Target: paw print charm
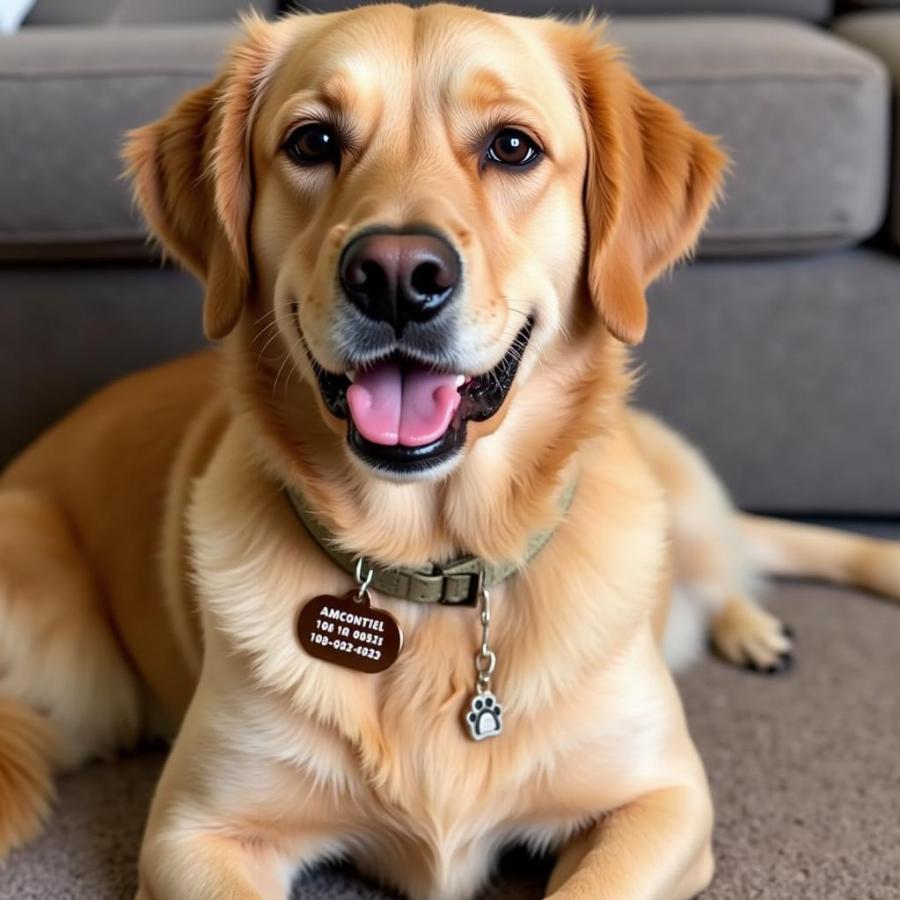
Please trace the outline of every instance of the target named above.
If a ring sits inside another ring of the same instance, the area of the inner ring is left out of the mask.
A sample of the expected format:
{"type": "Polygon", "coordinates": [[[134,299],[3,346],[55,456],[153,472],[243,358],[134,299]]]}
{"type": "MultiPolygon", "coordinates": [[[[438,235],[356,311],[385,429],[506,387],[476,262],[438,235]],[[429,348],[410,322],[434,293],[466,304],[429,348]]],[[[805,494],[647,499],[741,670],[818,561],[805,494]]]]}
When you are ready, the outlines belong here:
{"type": "Polygon", "coordinates": [[[470,706],[465,718],[472,739],[479,741],[499,735],[502,730],[502,710],[495,697],[489,690],[473,696],[470,702],[470,706]]]}

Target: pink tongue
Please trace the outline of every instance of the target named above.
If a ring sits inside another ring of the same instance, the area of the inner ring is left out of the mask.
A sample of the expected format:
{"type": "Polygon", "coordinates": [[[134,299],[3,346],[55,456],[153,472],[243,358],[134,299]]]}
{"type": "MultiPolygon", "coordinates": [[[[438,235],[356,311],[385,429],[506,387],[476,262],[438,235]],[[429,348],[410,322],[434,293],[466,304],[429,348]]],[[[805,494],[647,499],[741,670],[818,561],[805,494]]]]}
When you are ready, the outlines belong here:
{"type": "Polygon", "coordinates": [[[435,441],[445,433],[460,402],[460,396],[456,388],[456,375],[437,373],[414,366],[403,372],[396,361],[385,361],[359,374],[347,391],[347,398],[354,424],[362,436],[373,443],[388,445],[422,446],[435,441]]]}

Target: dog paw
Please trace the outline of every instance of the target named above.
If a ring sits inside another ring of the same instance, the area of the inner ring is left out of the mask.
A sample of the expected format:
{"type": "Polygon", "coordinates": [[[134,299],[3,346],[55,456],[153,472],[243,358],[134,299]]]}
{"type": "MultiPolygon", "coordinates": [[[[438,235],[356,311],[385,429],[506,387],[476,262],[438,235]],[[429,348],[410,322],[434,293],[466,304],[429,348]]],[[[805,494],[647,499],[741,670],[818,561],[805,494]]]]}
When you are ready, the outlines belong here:
{"type": "Polygon", "coordinates": [[[472,738],[477,741],[483,740],[500,734],[502,730],[502,709],[493,694],[489,692],[484,692],[473,697],[470,703],[470,708],[466,716],[466,721],[472,738]]]}
{"type": "Polygon", "coordinates": [[[713,620],[711,638],[714,649],[725,660],[754,672],[771,675],[787,671],[793,664],[793,631],[775,617],[746,598],[731,598],[713,620]]]}

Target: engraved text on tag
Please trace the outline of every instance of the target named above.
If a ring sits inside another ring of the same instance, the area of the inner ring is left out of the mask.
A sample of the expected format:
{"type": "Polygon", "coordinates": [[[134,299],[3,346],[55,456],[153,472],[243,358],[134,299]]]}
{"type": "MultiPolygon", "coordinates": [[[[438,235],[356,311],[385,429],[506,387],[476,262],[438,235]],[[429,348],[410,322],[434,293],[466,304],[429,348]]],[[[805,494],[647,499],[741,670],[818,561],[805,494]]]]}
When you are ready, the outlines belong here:
{"type": "Polygon", "coordinates": [[[394,617],[383,610],[371,606],[367,592],[352,591],[344,596],[321,595],[312,599],[302,608],[297,621],[297,637],[305,652],[320,660],[367,673],[377,673],[385,670],[395,662],[402,648],[403,638],[400,627],[394,617]]]}

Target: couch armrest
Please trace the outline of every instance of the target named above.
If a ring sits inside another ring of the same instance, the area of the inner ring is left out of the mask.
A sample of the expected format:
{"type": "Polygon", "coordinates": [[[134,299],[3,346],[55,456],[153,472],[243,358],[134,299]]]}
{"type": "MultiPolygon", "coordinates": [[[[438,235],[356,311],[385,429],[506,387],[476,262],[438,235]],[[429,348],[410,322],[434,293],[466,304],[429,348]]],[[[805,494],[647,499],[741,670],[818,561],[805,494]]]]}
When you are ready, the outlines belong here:
{"type": "Polygon", "coordinates": [[[888,233],[896,245],[900,248],[900,135],[896,132],[900,126],[900,9],[890,11],[855,13],[838,18],[833,25],[834,32],[879,57],[890,71],[893,84],[894,105],[895,111],[892,156],[892,195],[888,223],[888,233]]]}

